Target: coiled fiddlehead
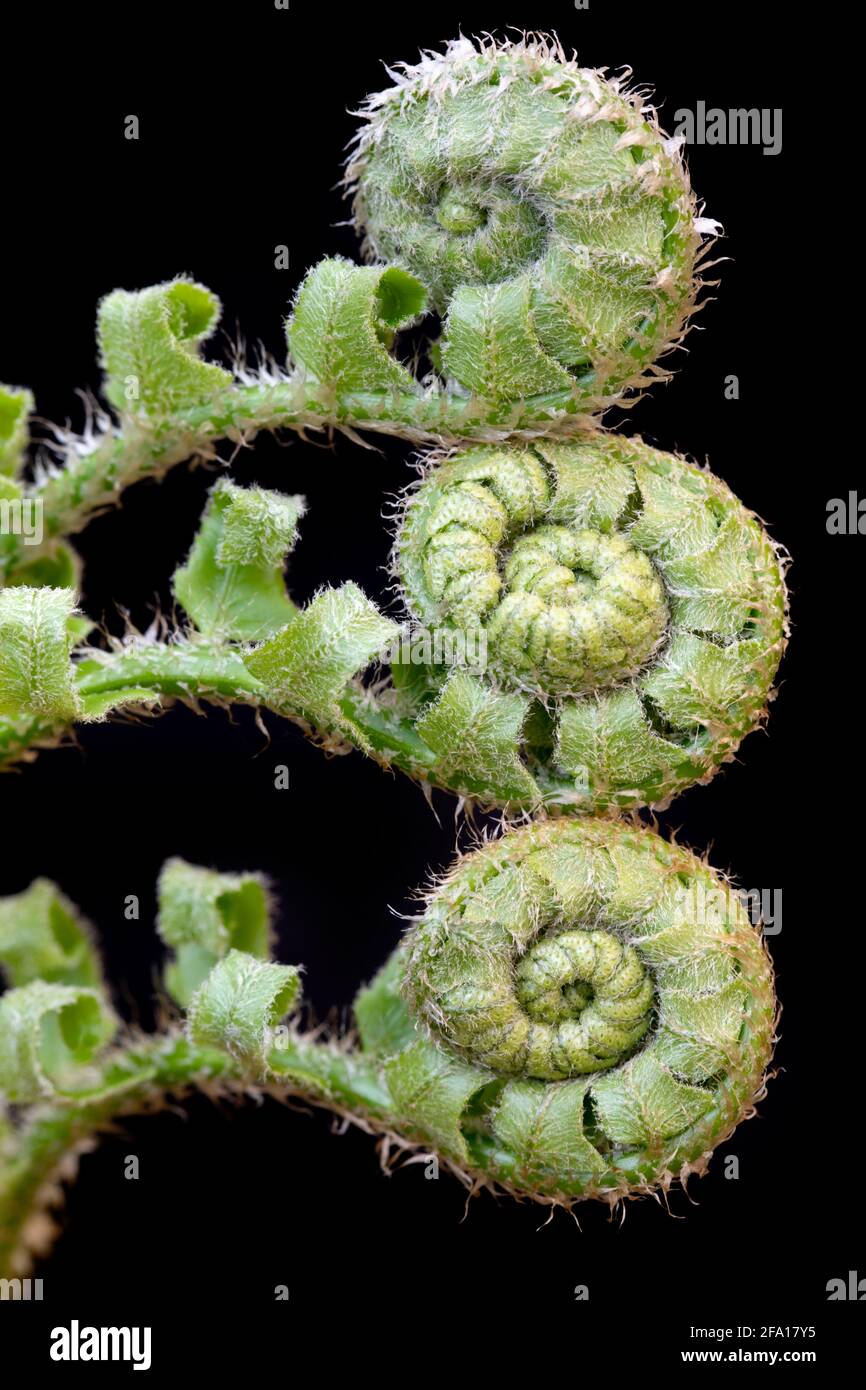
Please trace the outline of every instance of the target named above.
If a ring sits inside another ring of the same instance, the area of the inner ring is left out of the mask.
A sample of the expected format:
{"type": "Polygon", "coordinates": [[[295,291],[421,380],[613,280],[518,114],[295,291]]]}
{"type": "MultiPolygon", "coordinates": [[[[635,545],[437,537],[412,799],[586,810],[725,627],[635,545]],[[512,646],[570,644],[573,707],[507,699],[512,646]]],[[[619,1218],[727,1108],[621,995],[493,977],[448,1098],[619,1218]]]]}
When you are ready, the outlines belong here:
{"type": "Polygon", "coordinates": [[[522,762],[540,800],[590,809],[658,803],[696,780],[705,779],[761,719],[785,640],[785,590],[779,559],[760,524],[717,478],[693,465],[633,440],[599,434],[582,442],[535,441],[532,445],[472,449],[432,467],[408,501],[398,535],[394,566],[415,623],[464,637],[438,649],[458,661],[466,650],[486,650],[487,675],[469,674],[457,666],[443,683],[443,669],[426,673],[434,702],[419,716],[418,729],[441,739],[441,762],[452,756],[453,786],[474,792],[488,775],[488,799],[511,801],[495,791],[496,759],[475,758],[459,708],[471,690],[515,714],[522,762]]]}
{"type": "Polygon", "coordinates": [[[704,1165],[711,1149],[733,1130],[760,1092],[771,1049],[775,1009],[771,970],[764,946],[736,897],[694,856],[650,834],[611,821],[535,823],[467,856],[434,894],[423,918],[401,950],[405,995],[430,1037],[411,1044],[385,1065],[391,1089],[408,1106],[420,1131],[446,1146],[446,1151],[521,1192],[567,1199],[642,1191],[704,1165]],[[449,1134],[440,1120],[444,1113],[453,1121],[449,1134]]]}
{"type": "Polygon", "coordinates": [[[210,1093],[300,1094],[386,1137],[392,1150],[431,1149],[470,1186],[493,1185],[538,1201],[566,1205],[589,1197],[615,1202],[705,1170],[711,1150],[726,1139],[760,1096],[772,1046],[775,1008],[771,966],[761,938],[734,892],[699,859],[650,832],[610,820],[534,823],[464,857],[431,895],[421,918],[355,1003],[356,1035],[327,1039],[280,1020],[298,1006],[299,970],[269,961],[271,894],[260,874],[221,874],[171,860],[160,875],[158,928],[170,952],[164,989],[186,1014],[185,1024],[151,1036],[119,1030],[89,931],[55,887],[41,879],[23,894],[0,902],[0,960],[13,986],[0,1001],[0,1088],[13,1107],[0,1121],[0,1271],[24,1272],[38,1238],[51,1229],[38,1210],[57,1191],[56,1174],[74,1171],[73,1156],[116,1117],[152,1109],[197,1085],[210,1093]]]}
{"type": "Polygon", "coordinates": [[[370,98],[346,179],[354,193],[354,212],[369,257],[403,266],[425,284],[433,307],[446,321],[439,362],[444,375],[480,402],[473,414],[495,424],[510,419],[512,429],[535,419],[599,406],[625,385],[639,384],[643,371],[662,375],[652,364],[679,338],[695,299],[695,261],[702,236],[713,224],[700,222],[676,142],[666,140],[651,111],[621,81],[569,62],[558,44],[527,39],[503,45],[462,40],[401,70],[394,86],[370,98]]]}

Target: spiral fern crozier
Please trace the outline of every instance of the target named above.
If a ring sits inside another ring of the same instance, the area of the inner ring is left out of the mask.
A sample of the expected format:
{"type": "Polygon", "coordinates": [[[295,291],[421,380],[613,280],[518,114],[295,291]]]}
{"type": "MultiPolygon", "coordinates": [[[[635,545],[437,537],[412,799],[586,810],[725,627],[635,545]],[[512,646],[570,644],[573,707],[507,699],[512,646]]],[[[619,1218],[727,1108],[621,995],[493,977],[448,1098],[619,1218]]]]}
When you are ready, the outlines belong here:
{"type": "Polygon", "coordinates": [[[694,271],[702,237],[714,224],[699,218],[676,141],[667,140],[640,94],[628,91],[623,80],[576,66],[555,42],[529,38],[507,44],[462,39],[400,71],[392,87],[370,98],[347,175],[367,256],[404,268],[420,280],[446,326],[437,363],[447,379],[488,407],[490,424],[502,423],[511,408],[514,428],[529,417],[583,412],[643,377],[662,374],[653,364],[681,335],[697,289],[694,271]]]}
{"type": "MultiPolygon", "coordinates": [[[[567,783],[582,780],[586,809],[658,803],[696,780],[705,779],[761,719],[785,639],[785,589],[779,559],[758,520],[711,473],[635,440],[599,434],[579,443],[538,440],[527,446],[478,447],[433,465],[407,503],[398,537],[394,565],[415,623],[462,639],[439,643],[440,666],[425,673],[436,700],[420,718],[418,726],[448,736],[436,710],[453,708],[470,683],[494,700],[516,707],[522,764],[547,802],[579,803],[567,783]],[[459,670],[467,650],[485,653],[485,675],[459,670]],[[445,679],[445,660],[450,654],[455,667],[445,679]]],[[[454,771],[458,789],[472,791],[473,753],[455,722],[454,771]]],[[[477,757],[475,781],[483,774],[477,757]]]]}
{"type": "Polygon", "coordinates": [[[651,833],[608,821],[535,823],[465,857],[432,897],[425,915],[401,950],[405,995],[429,1036],[406,1047],[385,1066],[392,1094],[420,1132],[443,1147],[449,1158],[530,1196],[558,1199],[623,1196],[703,1168],[711,1150],[748,1114],[760,1093],[772,1045],[775,1008],[771,966],[761,939],[735,895],[699,859],[651,833]]]}

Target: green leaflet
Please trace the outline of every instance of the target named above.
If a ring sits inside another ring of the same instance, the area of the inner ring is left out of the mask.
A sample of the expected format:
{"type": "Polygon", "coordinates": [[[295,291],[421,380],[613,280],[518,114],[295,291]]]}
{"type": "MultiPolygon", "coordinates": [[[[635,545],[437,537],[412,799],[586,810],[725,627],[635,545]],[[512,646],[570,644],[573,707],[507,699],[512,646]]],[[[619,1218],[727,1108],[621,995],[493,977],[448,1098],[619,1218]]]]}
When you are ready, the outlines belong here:
{"type": "Polygon", "coordinates": [[[461,287],[450,302],[443,356],[444,365],[452,376],[468,389],[491,402],[508,401],[546,392],[571,389],[572,380],[568,372],[544,352],[534,328],[531,289],[526,279],[509,283],[480,288],[461,287]]]}
{"type": "Polygon", "coordinates": [[[137,292],[116,290],[104,298],[98,309],[98,332],[102,365],[105,372],[104,393],[118,411],[132,415],[142,414],[157,422],[168,421],[173,414],[192,405],[205,404],[232,382],[231,374],[218,366],[202,361],[198,355],[201,344],[213,333],[220,317],[220,302],[210,290],[190,280],[182,278],[137,292]]]}
{"type": "Polygon", "coordinates": [[[613,1142],[624,1145],[652,1146],[660,1139],[670,1139],[688,1128],[713,1108],[714,1098],[712,1091],[689,1086],[680,1081],[655,1057],[647,1053],[629,1061],[618,1075],[600,1080],[593,1088],[593,1096],[603,1131],[613,1142]]]}
{"type": "Polygon", "coordinates": [[[0,723],[0,750],[6,734],[14,755],[16,749],[15,728],[21,728],[22,749],[30,738],[38,740],[61,730],[64,725],[78,719],[86,721],[103,719],[110,710],[132,703],[154,701],[154,691],[129,683],[120,689],[82,692],[76,679],[76,669],[69,654],[74,646],[86,636],[93,625],[77,613],[73,589],[20,586],[0,589],[0,721],[6,721],[5,730],[0,723]]]}
{"type": "Polygon", "coordinates": [[[294,1004],[300,988],[300,976],[297,968],[260,961],[241,951],[232,949],[212,969],[189,1003],[187,1030],[189,1039],[194,1045],[224,1049],[243,1066],[264,1067],[272,1044],[273,1029],[294,1004]]]}
{"type": "Polygon", "coordinates": [[[748,1007],[748,986],[738,979],[730,978],[730,966],[723,954],[718,953],[719,985],[710,1002],[693,998],[690,989],[692,982],[687,976],[680,991],[670,988],[671,980],[667,979],[668,988],[664,1015],[660,1022],[656,1055],[664,1067],[690,1081],[703,1083],[730,1065],[732,1056],[732,1040],[737,1040],[739,1023],[748,1007]]]}
{"type": "Polygon", "coordinates": [[[358,722],[340,710],[339,700],[353,676],[367,665],[398,632],[397,625],[383,617],[357,586],[350,582],[337,589],[326,589],[280,631],[246,656],[247,669],[265,686],[268,704],[282,712],[302,718],[324,729],[336,729],[365,751],[371,750],[369,742],[358,722]]]}
{"type": "Polygon", "coordinates": [[[0,385],[0,478],[16,478],[25,459],[29,439],[28,418],[33,409],[33,397],[29,391],[0,385]]]}
{"type": "Polygon", "coordinates": [[[213,491],[199,532],[185,565],[174,573],[173,592],[201,633],[209,637],[260,640],[288,623],[295,610],[285,591],[283,572],[286,557],[295,544],[298,522],[304,511],[304,499],[257,488],[244,488],[222,479],[213,491]]]}
{"type": "Polygon", "coordinates": [[[469,1163],[469,1154],[462,1124],[467,1107],[473,1096],[487,1085],[492,1077],[464,1064],[423,1040],[417,1040],[385,1064],[385,1074],[394,1112],[410,1135],[431,1143],[449,1158],[461,1164],[469,1163]]]}
{"type": "Polygon", "coordinates": [[[267,881],[258,874],[224,874],[191,865],[180,859],[172,859],[165,864],[160,875],[158,889],[159,911],[157,929],[164,942],[174,950],[174,958],[165,969],[166,986],[174,999],[184,1008],[188,1005],[193,994],[205,980],[213,966],[233,948],[263,959],[268,958],[270,942],[270,900],[267,881]]]}
{"type": "Polygon", "coordinates": [[[35,980],[25,986],[10,990],[0,998],[0,1092],[18,1105],[53,1095],[85,1095],[95,1084],[95,1080],[81,1073],[82,1064],[88,1063],[114,1032],[116,1023],[101,995],[94,989],[35,980]]]}
{"type": "Polygon", "coordinates": [[[358,992],[354,1004],[354,1012],[362,1047],[365,1052],[386,1058],[400,1051],[417,1037],[416,1027],[400,991],[407,964],[405,953],[397,949],[367,987],[358,992]]]}
{"type": "Polygon", "coordinates": [[[677,633],[656,669],[644,679],[643,689],[673,727],[679,729],[701,725],[713,731],[737,728],[748,715],[748,708],[754,697],[754,687],[762,684],[759,666],[762,650],[760,640],[746,639],[721,648],[711,641],[690,633],[677,633]]]}
{"type": "Polygon", "coordinates": [[[418,391],[413,376],[389,354],[396,331],[410,326],[426,310],[426,291],[420,282],[400,268],[358,267],[346,260],[337,258],[321,262],[308,273],[299,291],[287,328],[288,345],[295,363],[302,368],[308,380],[320,389],[323,402],[338,403],[340,396],[350,392],[379,391],[397,388],[418,391]]]}
{"type": "Polygon", "coordinates": [[[69,589],[16,587],[0,590],[0,715],[13,716],[25,711],[59,722],[72,720],[81,713],[81,703],[74,685],[70,651],[72,644],[70,621],[75,612],[75,593],[69,589]]]}
{"type": "MultiPolygon", "coordinates": [[[[637,470],[624,445],[617,437],[601,433],[588,436],[584,442],[559,444],[549,439],[538,440],[534,445],[534,451],[547,467],[542,471],[546,481],[552,475],[554,490],[549,506],[549,519],[554,523],[580,529],[589,528],[606,535],[615,530],[620,517],[627,514],[627,506],[634,493],[637,470]]],[[[632,527],[630,532],[633,542],[637,544],[636,528],[632,527]]]]}
{"type": "Polygon", "coordinates": [[[506,804],[532,802],[538,797],[535,783],[520,761],[519,752],[522,729],[529,705],[528,698],[514,694],[500,694],[486,688],[480,680],[457,669],[450,676],[439,697],[417,721],[417,731],[436,755],[433,777],[460,793],[506,804]]]}
{"type": "Polygon", "coordinates": [[[641,701],[633,688],[601,693],[595,699],[563,702],[557,732],[556,759],[561,766],[576,777],[591,773],[592,785],[587,787],[587,795],[610,799],[614,804],[625,804],[637,797],[650,803],[661,798],[662,790],[673,776],[688,776],[691,769],[686,749],[663,738],[653,730],[641,701]]]}
{"type": "Polygon", "coordinates": [[[53,983],[98,987],[102,979],[99,957],[91,939],[90,929],[77,910],[49,880],[36,879],[27,890],[14,896],[0,898],[0,965],[11,986],[22,986],[38,979],[53,983]]]}
{"type": "Polygon", "coordinates": [[[523,1186],[545,1188],[558,1184],[578,1196],[602,1177],[608,1166],[584,1134],[584,1117],[588,1083],[575,1081],[549,1085],[539,1081],[509,1081],[490,1120],[502,1148],[513,1155],[512,1180],[523,1186]]]}

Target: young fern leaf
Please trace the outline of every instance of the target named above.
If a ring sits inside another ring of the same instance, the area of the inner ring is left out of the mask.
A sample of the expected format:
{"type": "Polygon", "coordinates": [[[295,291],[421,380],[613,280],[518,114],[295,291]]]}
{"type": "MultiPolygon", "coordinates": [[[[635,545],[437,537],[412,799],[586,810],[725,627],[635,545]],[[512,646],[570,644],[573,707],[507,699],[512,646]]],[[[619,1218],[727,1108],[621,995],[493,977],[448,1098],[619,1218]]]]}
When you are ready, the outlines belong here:
{"type": "MultiPolygon", "coordinates": [[[[431,1150],[470,1187],[490,1186],[552,1205],[638,1196],[705,1170],[710,1155],[761,1098],[772,1047],[776,1008],[770,963],[760,935],[731,887],[696,857],[650,832],[605,819],[534,823],[462,858],[430,896],[423,916],[356,1002],[357,1043],[277,1024],[298,1004],[299,970],[265,960],[269,903],[258,875],[220,875],[173,859],[160,882],[160,932],[179,951],[165,978],[177,997],[177,967],[191,944],[200,947],[201,979],[185,978],[186,1027],[145,1038],[121,1032],[97,990],[37,980],[9,991],[0,1001],[0,1086],[18,1108],[0,1147],[0,1272],[24,1270],[30,1256],[27,1231],[59,1168],[69,1172],[70,1154],[114,1117],[135,1113],[192,1087],[306,1096],[405,1147],[431,1150]]],[[[43,906],[34,896],[21,895],[15,909],[21,920],[31,908],[38,938],[43,906]]]]}
{"type": "Polygon", "coordinates": [[[0,716],[16,716],[22,712],[59,722],[70,721],[82,715],[82,701],[74,683],[70,653],[76,634],[70,623],[76,613],[74,592],[66,589],[18,587],[0,590],[0,716]]]}
{"type": "Polygon", "coordinates": [[[266,880],[258,874],[224,874],[190,865],[179,859],[172,859],[163,867],[158,884],[159,913],[156,926],[161,938],[172,949],[173,957],[164,972],[165,985],[174,1000],[182,1007],[186,1007],[213,967],[233,948],[258,958],[267,958],[270,947],[270,899],[266,880]]]}
{"type": "Polygon", "coordinates": [[[71,655],[76,643],[86,637],[92,625],[77,614],[75,591],[70,589],[19,587],[0,589],[0,763],[5,753],[11,759],[27,755],[29,748],[50,740],[72,720],[101,720],[112,708],[153,699],[153,693],[128,680],[120,690],[83,690],[78,675],[84,668],[74,666],[71,655]]]}
{"type": "Polygon", "coordinates": [[[257,488],[242,488],[224,479],[214,489],[194,546],[184,566],[174,574],[173,591],[200,633],[212,639],[260,640],[281,628],[294,616],[296,609],[286,594],[283,574],[286,558],[296,542],[298,522],[306,507],[303,499],[257,488]]]}
{"type": "Polygon", "coordinates": [[[418,390],[410,372],[389,354],[397,331],[412,326],[426,308],[426,291],[421,283],[401,269],[361,268],[337,257],[320,263],[310,271],[301,287],[287,329],[288,344],[294,360],[301,366],[307,381],[320,394],[324,413],[341,410],[340,401],[357,394],[402,390],[411,393],[418,390]]]}
{"type": "MultiPolygon", "coordinates": [[[[129,643],[118,652],[84,648],[72,667],[57,616],[41,647],[63,697],[52,707],[20,655],[28,655],[29,628],[0,658],[0,711],[9,717],[4,740],[10,761],[66,720],[97,717],[123,702],[183,698],[261,705],[296,721],[324,743],[347,742],[384,764],[488,806],[517,810],[547,807],[580,813],[663,804],[685,787],[708,779],[762,720],[786,639],[786,596],[782,562],[758,520],[710,472],[632,439],[598,433],[581,440],[475,447],[431,467],[406,503],[393,563],[410,614],[408,661],[400,630],[351,583],[321,593],[301,611],[285,595],[281,564],[303,506],[299,499],[220,482],[186,565],[175,575],[175,593],[201,631],[164,642],[129,643]],[[392,655],[392,683],[361,687],[352,679],[377,657],[392,655]],[[484,650],[487,664],[466,659],[484,650]]],[[[0,628],[5,609],[19,615],[75,605],[69,592],[0,590],[0,628]]]]}
{"type": "Polygon", "coordinates": [[[22,547],[25,517],[29,527],[38,521],[39,502],[22,476],[26,465],[29,440],[29,419],[34,403],[30,391],[0,385],[0,583],[59,588],[74,587],[78,581],[80,564],[70,547],[55,539],[35,544],[37,537],[31,530],[26,547],[22,547]],[[11,524],[17,515],[18,524],[11,524]]]}
{"type": "Polygon", "coordinates": [[[357,586],[347,582],[338,590],[324,590],[282,630],[246,656],[247,670],[262,683],[269,707],[310,724],[314,730],[346,736],[366,753],[373,749],[361,722],[341,706],[341,698],[355,672],[366,666],[398,632],[397,625],[383,617],[357,586]]]}
{"type": "Polygon", "coordinates": [[[294,967],[259,961],[239,950],[233,950],[215,965],[193,997],[189,1005],[187,1029],[191,1044],[206,1047],[224,1048],[238,1064],[266,1071],[272,1046],[273,1030],[295,1003],[300,985],[299,971],[294,967]]]}
{"type": "Polygon", "coordinates": [[[0,900],[0,968],[11,986],[16,987],[38,980],[72,986],[102,987],[101,963],[88,925],[75,908],[49,880],[38,879],[21,894],[0,900]]]}
{"type": "MultiPolygon", "coordinates": [[[[330,257],[310,270],[297,293],[287,328],[290,354],[285,370],[228,370],[203,359],[200,349],[218,324],[220,302],[209,289],[185,277],[135,292],[117,290],[104,297],[97,316],[105,398],[118,418],[96,411],[83,438],[56,430],[59,468],[46,470],[26,491],[43,506],[44,539],[27,554],[15,536],[0,537],[0,576],[15,581],[21,567],[55,555],[58,538],[73,534],[138,478],[155,476],[195,454],[211,455],[218,439],[250,439],[261,429],[362,429],[419,441],[452,442],[583,433],[610,403],[665,375],[657,359],[680,342],[697,302],[702,244],[716,224],[699,216],[677,141],[665,137],[650,106],[620,78],[581,68],[554,42],[541,37],[508,42],[458,40],[397,74],[393,88],[370,97],[345,180],[369,267],[330,257]],[[429,350],[430,368],[419,380],[394,354],[395,335],[432,310],[445,329],[429,350]]],[[[0,387],[0,477],[14,476],[21,464],[30,394],[0,387]]]]}
{"type": "Polygon", "coordinates": [[[405,945],[404,996],[429,1035],[386,1062],[391,1089],[413,1097],[414,1126],[459,1164],[476,1168],[518,1192],[560,1200],[599,1195],[610,1200],[704,1170],[710,1152],[751,1109],[762,1089],[772,1044],[775,1009],[771,968],[760,937],[734,893],[697,858],[653,835],[611,821],[536,823],[466,857],[432,896],[427,912],[405,945]],[[452,1099],[444,1114],[438,1098],[443,1085],[452,1099]]]}
{"type": "Polygon", "coordinates": [[[135,293],[118,290],[105,297],[98,309],[98,327],[101,361],[105,373],[103,387],[106,398],[121,414],[144,415],[157,426],[187,407],[206,404],[232,383],[231,373],[199,358],[198,350],[217,325],[221,311],[218,299],[206,288],[183,278],[135,293]]]}
{"type": "Polygon", "coordinates": [[[11,990],[0,998],[0,1092],[8,1101],[20,1105],[34,1102],[44,1097],[62,1097],[70,1099],[89,1094],[95,1082],[88,1072],[80,1073],[81,1065],[90,1062],[115,1031],[116,1020],[98,991],[80,986],[49,983],[43,980],[35,980],[28,984],[11,990]]]}
{"type": "Polygon", "coordinates": [[[500,803],[506,807],[535,806],[541,801],[537,783],[522,761],[523,732],[529,703],[519,695],[500,692],[465,672],[455,670],[444,686],[437,700],[422,707],[415,726],[417,732],[433,753],[430,771],[431,780],[459,792],[462,796],[490,804],[500,803]]]}

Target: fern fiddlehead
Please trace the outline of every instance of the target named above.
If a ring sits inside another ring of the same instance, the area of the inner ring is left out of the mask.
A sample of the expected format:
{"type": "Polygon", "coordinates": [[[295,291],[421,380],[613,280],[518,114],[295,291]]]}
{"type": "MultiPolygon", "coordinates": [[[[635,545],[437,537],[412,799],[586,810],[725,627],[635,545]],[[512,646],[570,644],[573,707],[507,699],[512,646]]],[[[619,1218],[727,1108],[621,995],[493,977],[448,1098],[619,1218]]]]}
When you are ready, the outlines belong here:
{"type": "Polygon", "coordinates": [[[735,897],[693,856],[651,834],[607,821],[536,823],[466,857],[434,895],[425,915],[405,945],[407,995],[430,1040],[412,1043],[386,1066],[389,1078],[415,1106],[416,1122],[435,1136],[443,1053],[461,1058],[454,1072],[465,1091],[462,1139],[480,1168],[523,1191],[570,1196],[615,1196],[668,1181],[680,1169],[701,1165],[706,1155],[748,1110],[760,1089],[770,1052],[775,1007],[769,963],[761,941],[735,897]],[[481,1105],[469,1107],[468,1097],[481,1093],[481,1105]]]}
{"type": "Polygon", "coordinates": [[[56,888],[43,882],[0,905],[0,959],[15,985],[0,1002],[0,1081],[15,1112],[2,1137],[7,1159],[0,1180],[0,1265],[20,1272],[28,1258],[28,1231],[46,1229],[34,1216],[71,1154],[117,1117],[160,1106],[166,1097],[199,1085],[214,1094],[253,1089],[302,1095],[361,1122],[401,1146],[433,1151],[470,1185],[494,1185],[535,1200],[566,1205],[591,1197],[614,1202],[704,1171],[709,1157],[760,1097],[772,1046],[775,1011],[771,967],[760,935],[731,887],[693,855],[646,830],[592,819],[534,823],[464,856],[430,897],[423,915],[355,1004],[357,1038],[323,1038],[280,1020],[298,1004],[299,971],[268,960],[271,897],[260,875],[224,875],[170,860],[161,876],[159,931],[171,951],[164,987],[186,1012],[186,1023],[155,1036],[119,1035],[88,933],[56,888]]]}
{"type": "Polygon", "coordinates": [[[569,63],[560,47],[532,41],[502,46],[463,40],[400,70],[393,87],[369,99],[347,176],[366,251],[376,259],[401,265],[421,280],[445,325],[440,357],[443,374],[486,405],[489,423],[497,423],[497,410],[518,429],[526,412],[548,410],[551,425],[565,408],[597,407],[625,384],[635,385],[680,335],[696,295],[695,263],[707,222],[701,222],[675,142],[666,141],[653,116],[619,81],[569,63]]]}
{"type": "MultiPolygon", "coordinates": [[[[185,277],[137,292],[113,291],[98,306],[98,335],[107,410],[95,408],[82,437],[60,429],[47,444],[51,467],[25,491],[44,508],[46,554],[139,478],[157,476],[195,454],[211,455],[217,440],[251,439],[261,430],[359,429],[438,443],[581,432],[592,425],[594,413],[662,373],[656,359],[681,338],[701,287],[696,266],[716,224],[699,216],[676,141],[666,140],[646,99],[620,79],[577,66],[555,43],[540,37],[506,43],[458,41],[404,72],[393,88],[369,99],[346,181],[370,266],[331,258],[312,268],[300,287],[287,324],[287,363],[227,370],[201,356],[220,319],[220,300],[207,288],[185,277]],[[429,313],[443,320],[444,339],[430,348],[431,368],[420,380],[393,353],[398,332],[416,326],[429,313]]],[[[31,393],[0,386],[0,471],[12,489],[26,444],[31,393]]],[[[12,535],[0,537],[0,576],[34,563],[39,547],[25,553],[12,535]]]]}
{"type": "Polygon", "coordinates": [[[70,590],[13,588],[0,591],[0,761],[19,758],[78,719],[98,719],[117,706],[187,699],[260,705],[301,723],[331,745],[355,746],[384,764],[489,806],[588,811],[662,803],[686,786],[707,779],[761,720],[785,640],[785,590],[781,564],[763,528],[721,482],[706,471],[634,440],[599,434],[576,441],[476,448],[431,468],[405,509],[394,560],[410,612],[407,637],[351,584],[322,593],[303,611],[289,601],[281,571],[303,510],[302,500],[221,482],[214,492],[190,557],[175,575],[174,592],[192,627],[166,640],[131,640],[110,651],[85,645],[69,654],[75,597],[70,590]],[[460,666],[467,642],[431,646],[429,633],[484,636],[489,669],[460,666]],[[377,655],[392,656],[391,681],[364,686],[353,678],[377,655]]]}
{"type": "MultiPolygon", "coordinates": [[[[720,480],[677,457],[616,436],[596,436],[581,442],[536,441],[530,446],[478,448],[433,467],[410,498],[398,537],[395,565],[413,619],[425,627],[479,632],[486,640],[488,671],[484,679],[455,670],[442,686],[441,670],[430,681],[442,690],[419,720],[420,730],[455,731],[450,753],[455,774],[478,782],[487,773],[489,800],[511,800],[495,789],[494,765],[459,750],[467,732],[456,715],[457,695],[483,686],[489,701],[519,712],[521,762],[540,801],[590,810],[661,802],[690,783],[707,778],[761,719],[785,640],[785,589],[779,560],[765,532],[720,480]]],[[[466,641],[450,646],[459,657],[466,641]]]]}

